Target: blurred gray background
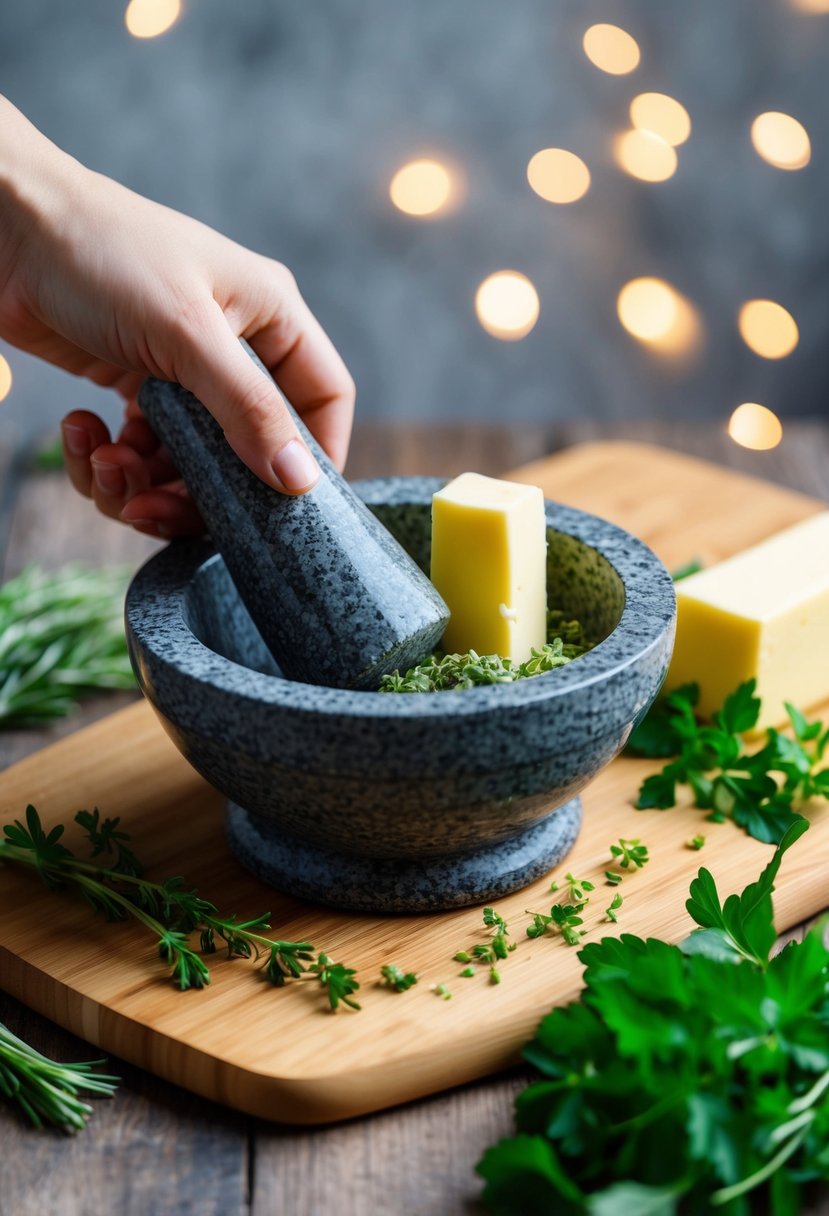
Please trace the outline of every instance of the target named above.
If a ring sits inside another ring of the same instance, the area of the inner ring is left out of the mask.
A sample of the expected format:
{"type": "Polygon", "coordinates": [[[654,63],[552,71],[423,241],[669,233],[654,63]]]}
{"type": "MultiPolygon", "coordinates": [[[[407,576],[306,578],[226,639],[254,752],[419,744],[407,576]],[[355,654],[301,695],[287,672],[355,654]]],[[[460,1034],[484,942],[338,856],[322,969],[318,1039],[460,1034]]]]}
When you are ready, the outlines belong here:
{"type": "MultiPolygon", "coordinates": [[[[124,28],[124,0],[4,0],[0,25],[0,88],[52,139],[87,164],[286,263],[353,370],[363,418],[526,420],[647,417],[724,418],[742,401],[760,401],[783,415],[826,416],[829,312],[826,71],[829,48],[829,16],[805,13],[786,0],[413,0],[187,0],[178,24],[158,39],[136,40],[124,28]],[[694,127],[673,178],[659,185],[638,181],[618,169],[610,152],[614,135],[627,127],[630,98],[648,90],[667,92],[687,106],[694,127]],[[640,274],[663,276],[695,304],[705,339],[692,360],[661,358],[624,332],[615,313],[619,287],[640,274]],[[388,182],[402,162],[430,154],[459,165],[466,179],[466,202],[452,214],[426,222],[403,215],[389,203],[388,182]],[[542,300],[539,323],[523,341],[501,342],[481,329],[472,303],[479,282],[502,267],[529,274],[542,300]],[[790,357],[773,362],[755,356],[738,336],[738,305],[752,297],[774,298],[795,314],[801,341],[790,357]],[[576,151],[590,166],[593,186],[582,200],[567,207],[547,204],[528,187],[525,168],[534,152],[550,145],[576,151]],[[783,172],[762,161],[749,142],[750,121],[764,109],[795,114],[812,137],[812,161],[802,172],[783,172]],[[639,69],[625,77],[598,72],[581,51],[584,30],[598,21],[613,21],[634,35],[643,51],[639,69]]],[[[66,409],[85,404],[115,419],[120,411],[105,394],[3,346],[16,380],[0,411],[0,432],[23,438],[52,430],[66,409]]]]}

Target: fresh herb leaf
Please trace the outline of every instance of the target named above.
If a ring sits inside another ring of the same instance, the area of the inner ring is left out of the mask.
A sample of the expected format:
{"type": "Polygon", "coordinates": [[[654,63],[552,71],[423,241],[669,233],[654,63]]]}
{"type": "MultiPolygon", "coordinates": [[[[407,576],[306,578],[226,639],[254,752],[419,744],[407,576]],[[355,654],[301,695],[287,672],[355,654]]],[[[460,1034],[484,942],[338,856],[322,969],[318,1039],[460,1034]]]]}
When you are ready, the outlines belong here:
{"type": "Polygon", "coordinates": [[[705,844],[705,835],[698,834],[686,841],[686,847],[692,850],[697,851],[701,850],[705,844]]]}
{"type": "Polygon", "coordinates": [[[710,821],[722,822],[729,818],[750,835],[766,843],[777,843],[799,818],[797,807],[814,797],[829,797],[829,766],[822,768],[829,739],[820,722],[809,722],[794,706],[786,705],[795,738],[767,729],[765,745],[755,752],[746,751],[741,735],[757,726],[761,704],[755,693],[756,682],[751,679],[734,690],[708,725],[698,723],[694,713],[698,692],[694,685],[675,690],[644,721],[634,749],[651,756],[674,756],[660,771],[642,782],[636,803],[638,809],[669,809],[677,804],[677,786],[689,785],[697,807],[708,811],[710,821]]]}
{"type": "Polygon", "coordinates": [[[103,1060],[66,1064],[49,1059],[24,1042],[0,1023],[0,1094],[18,1106],[34,1126],[54,1125],[69,1132],[83,1129],[92,1113],[92,1107],[81,1099],[80,1094],[108,1097],[116,1090],[120,1078],[93,1071],[103,1060]]]}
{"type": "Polygon", "coordinates": [[[394,992],[401,993],[409,989],[419,981],[416,974],[412,972],[405,973],[395,964],[388,964],[381,967],[381,974],[380,985],[389,988],[394,992]]]}
{"type": "Polygon", "coordinates": [[[617,910],[622,906],[623,900],[621,893],[617,892],[605,912],[606,919],[611,922],[616,923],[618,922],[617,910]]]}
{"type": "Polygon", "coordinates": [[[610,845],[610,851],[613,861],[623,869],[638,869],[643,867],[649,860],[648,846],[642,845],[639,838],[625,839],[620,838],[617,844],[610,845]]]}
{"type": "Polygon", "coordinates": [[[773,957],[772,891],[781,859],[807,827],[799,822],[789,830],[758,880],[723,901],[709,872],[702,869],[692,884],[688,907],[700,927],[681,947],[624,934],[582,947],[585,987],[581,999],[546,1015],[523,1055],[541,1074],[516,1100],[517,1135],[489,1149],[479,1164],[487,1209],[502,1216],[547,1216],[551,1212],[600,1214],[749,1211],[798,1212],[804,1187],[829,1181],[829,954],[820,925],[773,957]]]}
{"type": "Polygon", "coordinates": [[[0,587],[0,727],[14,727],[42,722],[69,714],[79,697],[97,689],[135,688],[123,627],[123,601],[130,572],[123,570],[89,570],[75,565],[53,574],[31,567],[0,587]]]}
{"type": "Polygon", "coordinates": [[[339,963],[334,963],[325,953],[320,953],[316,962],[308,969],[315,973],[320,982],[326,990],[331,1010],[335,1012],[341,1003],[355,1010],[362,1008],[352,995],[361,986],[355,979],[356,971],[339,963]]]}
{"type": "Polygon", "coordinates": [[[445,1000],[450,1000],[452,994],[445,983],[438,983],[432,987],[432,990],[440,997],[445,1000]]]}

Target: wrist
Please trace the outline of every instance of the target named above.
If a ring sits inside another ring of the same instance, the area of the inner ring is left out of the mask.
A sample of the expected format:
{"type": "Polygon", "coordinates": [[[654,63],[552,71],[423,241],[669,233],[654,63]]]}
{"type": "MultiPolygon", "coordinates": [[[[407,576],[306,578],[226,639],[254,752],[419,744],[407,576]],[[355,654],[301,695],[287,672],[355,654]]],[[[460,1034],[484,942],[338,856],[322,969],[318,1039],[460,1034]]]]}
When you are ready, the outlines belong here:
{"type": "Polygon", "coordinates": [[[0,291],[7,282],[22,254],[30,234],[39,230],[49,230],[58,219],[70,194],[73,173],[80,170],[80,166],[47,139],[6,98],[0,97],[0,291]]]}

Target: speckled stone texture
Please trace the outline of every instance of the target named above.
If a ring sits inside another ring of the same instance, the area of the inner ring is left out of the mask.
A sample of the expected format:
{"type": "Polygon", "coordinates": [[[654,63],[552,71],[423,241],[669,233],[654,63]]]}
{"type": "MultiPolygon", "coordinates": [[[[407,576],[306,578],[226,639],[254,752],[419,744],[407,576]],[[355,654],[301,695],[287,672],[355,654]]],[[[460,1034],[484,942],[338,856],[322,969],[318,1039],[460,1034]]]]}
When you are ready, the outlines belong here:
{"type": "MultiPolygon", "coordinates": [[[[548,603],[579,617],[598,643],[588,654],[555,671],[521,682],[436,694],[385,694],[314,686],[281,676],[240,600],[222,560],[208,542],[176,542],[150,560],[135,577],[127,597],[128,638],[140,684],[180,751],[212,785],[248,813],[249,820],[232,819],[231,837],[243,860],[261,876],[285,871],[284,855],[294,840],[310,853],[295,852],[295,881],[319,901],[363,908],[375,898],[373,887],[359,888],[357,863],[404,864],[444,877],[438,883],[424,880],[409,904],[380,901],[376,910],[406,911],[456,906],[463,901],[458,857],[476,855],[478,890],[515,889],[530,879],[505,872],[503,842],[515,848],[613,759],[661,686],[673,647],[675,594],[668,571],[644,544],[617,527],[585,513],[548,502],[548,603]],[[316,880],[307,860],[321,849],[337,857],[348,888],[316,880]],[[281,838],[278,848],[250,844],[257,838],[281,838]]],[[[386,479],[357,485],[358,493],[422,565],[428,561],[431,494],[444,483],[430,479],[386,479]]]]}
{"type": "Polygon", "coordinates": [[[150,379],[142,387],[139,399],[144,414],[173,456],[261,636],[286,675],[293,679],[344,688],[376,688],[381,675],[415,662],[438,643],[449,617],[445,603],[400,545],[365,507],[297,417],[296,422],[323,471],[317,486],[301,497],[286,496],[268,487],[246,467],[229,446],[220,427],[193,395],[178,385],[150,379]]]}
{"type": "Polygon", "coordinates": [[[229,842],[238,859],[261,879],[294,896],[333,904],[360,912],[409,913],[486,903],[525,886],[551,870],[568,854],[578,836],[582,819],[581,801],[577,796],[518,836],[481,850],[420,860],[362,858],[322,847],[301,844],[234,804],[228,805],[227,828],[229,842]]]}

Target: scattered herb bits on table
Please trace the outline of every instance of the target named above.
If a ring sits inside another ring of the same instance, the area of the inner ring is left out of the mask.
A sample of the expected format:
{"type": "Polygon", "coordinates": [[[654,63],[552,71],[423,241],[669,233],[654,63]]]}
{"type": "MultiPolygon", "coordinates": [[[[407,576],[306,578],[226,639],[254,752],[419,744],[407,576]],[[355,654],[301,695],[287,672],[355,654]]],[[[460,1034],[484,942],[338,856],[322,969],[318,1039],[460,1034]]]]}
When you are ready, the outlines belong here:
{"type": "Polygon", "coordinates": [[[829,960],[821,924],[771,958],[775,937],[771,895],[782,856],[808,827],[804,819],[789,828],[759,880],[721,902],[711,873],[702,868],[692,883],[687,908],[699,927],[681,946],[625,934],[581,947],[585,987],[581,1000],[550,1012],[523,1054],[541,1075],[516,1100],[517,1135],[489,1149],[479,1164],[487,1209],[499,1216],[547,1216],[551,1213],[590,1213],[594,1216],[670,1216],[674,1213],[797,1213],[809,1185],[829,1182],[829,960]]]}

